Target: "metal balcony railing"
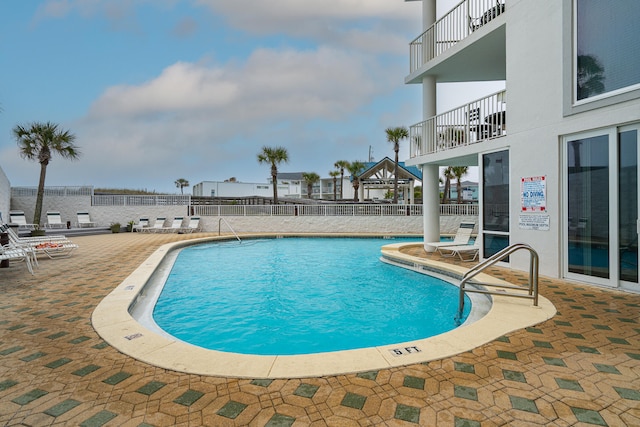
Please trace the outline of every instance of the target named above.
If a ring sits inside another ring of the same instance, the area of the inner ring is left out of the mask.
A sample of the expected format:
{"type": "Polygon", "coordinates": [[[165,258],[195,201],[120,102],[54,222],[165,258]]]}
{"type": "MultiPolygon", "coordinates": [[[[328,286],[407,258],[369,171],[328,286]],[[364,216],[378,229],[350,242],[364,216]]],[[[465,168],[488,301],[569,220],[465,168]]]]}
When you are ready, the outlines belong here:
{"type": "Polygon", "coordinates": [[[506,135],[506,91],[500,91],[486,97],[476,100],[457,108],[438,115],[410,127],[410,158],[449,150],[506,135]]]}
{"type": "Polygon", "coordinates": [[[435,58],[504,12],[506,8],[506,0],[463,0],[438,20],[423,33],[410,43],[410,73],[416,71],[429,61],[435,58]]]}

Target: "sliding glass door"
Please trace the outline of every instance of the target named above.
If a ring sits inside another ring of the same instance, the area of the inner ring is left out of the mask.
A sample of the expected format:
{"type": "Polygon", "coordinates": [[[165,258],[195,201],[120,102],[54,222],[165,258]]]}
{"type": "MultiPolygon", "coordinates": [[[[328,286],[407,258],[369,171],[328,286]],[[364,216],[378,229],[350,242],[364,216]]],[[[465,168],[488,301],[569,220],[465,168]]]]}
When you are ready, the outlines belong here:
{"type": "Polygon", "coordinates": [[[638,202],[638,144],[640,126],[608,129],[602,132],[590,133],[565,139],[565,232],[565,274],[608,286],[638,288],[638,202]]]}
{"type": "Polygon", "coordinates": [[[638,151],[639,133],[638,129],[623,130],[619,132],[618,139],[619,165],[618,169],[619,183],[619,207],[618,211],[619,225],[619,268],[621,281],[638,284],[638,236],[640,226],[638,219],[639,202],[638,197],[638,163],[639,155],[638,151]]]}

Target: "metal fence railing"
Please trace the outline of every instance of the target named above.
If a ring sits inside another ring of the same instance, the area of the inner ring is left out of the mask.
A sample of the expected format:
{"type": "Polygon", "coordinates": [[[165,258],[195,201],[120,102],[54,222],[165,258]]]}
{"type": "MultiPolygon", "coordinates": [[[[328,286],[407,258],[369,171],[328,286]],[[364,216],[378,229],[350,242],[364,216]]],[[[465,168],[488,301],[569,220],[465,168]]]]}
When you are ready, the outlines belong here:
{"type": "Polygon", "coordinates": [[[501,14],[505,12],[506,0],[462,0],[447,13],[439,19],[420,35],[410,43],[410,74],[419,69],[425,64],[440,55],[501,14]]]}
{"type": "Polygon", "coordinates": [[[500,91],[427,119],[410,127],[410,158],[449,150],[506,135],[506,91],[500,91]]]}
{"type": "MultiPolygon", "coordinates": [[[[364,204],[323,204],[321,205],[203,205],[192,206],[193,214],[203,216],[421,216],[423,212],[423,205],[364,204]]],[[[478,216],[478,204],[452,204],[450,205],[440,205],[440,215],[447,216],[478,216]]]]}
{"type": "MultiPolygon", "coordinates": [[[[93,186],[48,186],[44,188],[44,195],[47,196],[69,197],[78,196],[93,196],[93,186]]],[[[36,187],[11,187],[11,197],[36,197],[38,188],[36,187]]]]}
{"type": "Polygon", "coordinates": [[[191,195],[96,195],[92,197],[92,206],[189,206],[191,203],[191,195]]]}

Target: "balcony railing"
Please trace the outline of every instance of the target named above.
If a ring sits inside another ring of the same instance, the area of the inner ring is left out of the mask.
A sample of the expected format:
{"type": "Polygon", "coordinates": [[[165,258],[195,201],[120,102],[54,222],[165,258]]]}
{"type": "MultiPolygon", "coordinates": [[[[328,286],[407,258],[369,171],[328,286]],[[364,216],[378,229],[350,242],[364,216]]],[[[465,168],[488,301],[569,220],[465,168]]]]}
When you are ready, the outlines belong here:
{"type": "Polygon", "coordinates": [[[410,158],[445,151],[499,137],[506,135],[506,91],[501,91],[486,97],[476,100],[457,108],[433,117],[410,127],[410,158]]]}
{"type": "Polygon", "coordinates": [[[463,0],[436,22],[423,33],[410,43],[410,73],[416,71],[429,61],[435,58],[505,11],[506,5],[506,0],[463,0]]]}

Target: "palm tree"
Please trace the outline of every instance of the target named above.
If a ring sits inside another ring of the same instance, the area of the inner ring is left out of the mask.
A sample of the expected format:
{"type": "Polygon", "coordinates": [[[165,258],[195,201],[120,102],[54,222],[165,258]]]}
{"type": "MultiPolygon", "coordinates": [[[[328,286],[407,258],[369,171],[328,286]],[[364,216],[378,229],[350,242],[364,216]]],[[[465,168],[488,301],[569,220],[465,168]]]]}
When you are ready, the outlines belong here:
{"type": "Polygon", "coordinates": [[[358,202],[358,190],[360,185],[360,181],[359,176],[362,171],[365,167],[364,163],[360,161],[355,161],[348,164],[347,169],[352,177],[352,183],[354,190],[354,202],[358,202]]]}
{"type": "Polygon", "coordinates": [[[333,200],[336,201],[337,199],[337,177],[341,175],[340,171],[336,170],[332,170],[334,171],[330,171],[329,174],[333,179],[333,200]]]}
{"type": "Polygon", "coordinates": [[[335,162],[334,167],[335,167],[340,170],[340,174],[341,178],[340,183],[340,199],[343,199],[343,192],[344,172],[346,168],[347,170],[349,166],[349,162],[345,160],[340,160],[335,162]]]}
{"type": "Polygon", "coordinates": [[[184,187],[188,187],[190,185],[188,180],[181,178],[180,178],[174,182],[177,188],[180,188],[181,194],[183,194],[183,189],[184,187]]]}
{"type": "Polygon", "coordinates": [[[459,166],[457,167],[453,167],[452,170],[453,174],[455,177],[457,181],[456,187],[457,189],[457,203],[460,204],[462,203],[462,185],[461,181],[463,176],[467,174],[468,170],[468,166],[459,166]]]}
{"type": "Polygon", "coordinates": [[[305,182],[307,186],[307,194],[309,199],[311,199],[312,191],[313,184],[317,183],[320,179],[320,177],[317,173],[313,172],[302,172],[302,177],[305,182]]]}
{"type": "Polygon", "coordinates": [[[445,179],[443,195],[442,202],[442,204],[446,204],[449,202],[450,196],[450,185],[451,181],[455,176],[453,172],[453,167],[449,166],[444,170],[443,174],[445,179]]]}
{"type": "Polygon", "coordinates": [[[605,81],[604,68],[596,57],[591,55],[578,55],[577,60],[577,99],[579,100],[605,92],[604,79],[605,81]]]}
{"type": "Polygon", "coordinates": [[[46,172],[47,167],[51,161],[53,155],[57,154],[65,158],[72,160],[77,159],[80,155],[79,148],[72,143],[75,141],[75,135],[66,130],[59,129],[57,125],[50,122],[43,123],[35,122],[26,127],[19,125],[13,128],[13,134],[17,141],[21,157],[30,160],[34,160],[40,162],[40,175],[36,200],[33,223],[39,225],[41,216],[43,202],[46,172]]]}
{"type": "Polygon", "coordinates": [[[398,158],[399,154],[399,145],[401,140],[409,137],[409,133],[407,127],[397,127],[393,128],[388,128],[385,130],[387,137],[387,141],[393,144],[393,148],[395,153],[394,174],[394,188],[393,203],[396,204],[398,203],[398,180],[399,166],[398,168],[399,160],[398,158]]]}
{"type": "Polygon", "coordinates": [[[263,146],[261,151],[257,157],[259,164],[266,163],[271,164],[271,174],[273,189],[273,203],[278,205],[277,194],[277,181],[278,165],[283,162],[288,163],[288,153],[286,149],[282,147],[271,147],[263,146]]]}

